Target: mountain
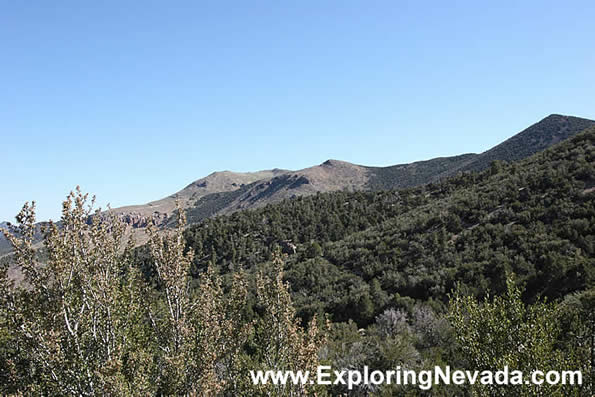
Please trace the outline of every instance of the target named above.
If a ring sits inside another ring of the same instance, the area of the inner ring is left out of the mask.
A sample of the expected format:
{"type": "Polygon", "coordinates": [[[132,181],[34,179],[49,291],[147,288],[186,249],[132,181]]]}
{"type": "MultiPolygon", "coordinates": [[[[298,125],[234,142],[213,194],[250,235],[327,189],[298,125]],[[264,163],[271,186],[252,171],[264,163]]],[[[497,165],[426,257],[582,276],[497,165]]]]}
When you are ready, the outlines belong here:
{"type": "Polygon", "coordinates": [[[475,171],[487,168],[492,161],[497,160],[501,160],[509,162],[521,160],[575,135],[580,132],[594,125],[595,121],[576,117],[553,114],[544,119],[498,145],[476,157],[462,167],[459,168],[455,171],[475,171]]]}
{"type": "Polygon", "coordinates": [[[493,160],[512,162],[526,158],[595,125],[595,121],[569,116],[551,115],[489,150],[480,154],[466,154],[386,167],[370,167],[337,160],[328,160],[320,165],[297,171],[280,171],[275,176],[242,186],[236,190],[230,190],[203,195],[200,199],[186,202],[190,222],[196,222],[214,215],[226,214],[249,208],[257,208],[283,199],[333,191],[345,190],[349,191],[382,190],[412,187],[438,181],[461,172],[485,170],[493,160]]]}
{"type": "MultiPolygon", "coordinates": [[[[506,292],[506,273],[513,271],[526,289],[525,298],[529,303],[542,296],[552,300],[589,290],[595,298],[595,188],[595,126],[529,158],[476,173],[464,173],[437,183],[402,190],[365,192],[333,192],[287,200],[257,209],[209,219],[188,228],[185,233],[187,243],[195,252],[192,274],[201,274],[209,260],[223,271],[240,267],[250,272],[268,259],[277,245],[288,254],[286,262],[287,276],[300,317],[306,322],[315,314],[328,313],[332,322],[355,320],[359,328],[367,326],[388,307],[412,308],[414,302],[448,302],[448,292],[458,285],[478,297],[506,292]]],[[[147,275],[152,262],[143,258],[147,275]]]]}
{"type": "MultiPolygon", "coordinates": [[[[110,210],[132,227],[138,242],[144,243],[146,236],[143,230],[153,219],[160,227],[166,228],[175,224],[176,202],[185,210],[190,223],[196,223],[213,216],[228,214],[241,210],[260,207],[286,199],[334,191],[377,191],[412,187],[434,182],[463,172],[484,170],[495,160],[511,162],[526,158],[595,125],[595,121],[575,117],[552,114],[496,146],[480,154],[471,153],[385,167],[374,167],[354,164],[338,160],[328,160],[319,165],[295,171],[279,169],[242,173],[228,171],[216,172],[195,181],[176,193],[162,199],[145,204],[121,207],[110,210]]],[[[8,249],[8,242],[0,235],[0,255],[8,249]]]]}
{"type": "MultiPolygon", "coordinates": [[[[2,230],[10,231],[10,226],[9,222],[0,222],[0,257],[1,257],[12,251],[12,247],[10,243],[7,239],[2,232],[2,230]]],[[[36,243],[41,241],[43,236],[42,230],[44,226],[47,226],[47,222],[39,222],[35,224],[34,239],[36,243]]]]}
{"type": "Polygon", "coordinates": [[[460,172],[485,170],[494,160],[510,162],[521,160],[541,151],[578,133],[594,125],[595,121],[577,117],[552,114],[494,147],[480,154],[466,154],[458,156],[432,159],[431,160],[385,167],[371,168],[373,176],[368,184],[371,189],[386,189],[410,187],[436,181],[454,175],[460,172]]]}
{"type": "Polygon", "coordinates": [[[337,160],[328,160],[319,165],[296,171],[285,171],[271,178],[260,180],[248,185],[243,186],[233,192],[211,194],[191,203],[188,213],[190,221],[197,221],[216,214],[226,214],[249,208],[256,208],[285,199],[332,191],[345,190],[349,191],[366,190],[366,184],[369,179],[369,173],[366,167],[337,160]]]}
{"type": "Polygon", "coordinates": [[[239,173],[227,171],[215,172],[203,178],[197,180],[191,183],[182,190],[165,198],[142,205],[138,205],[119,207],[110,211],[121,217],[127,223],[136,228],[146,226],[148,221],[152,219],[157,220],[158,224],[165,225],[176,208],[177,202],[185,209],[201,198],[214,194],[222,194],[236,191],[241,189],[246,185],[256,181],[269,179],[287,172],[284,170],[274,169],[270,170],[248,173],[239,173]]]}

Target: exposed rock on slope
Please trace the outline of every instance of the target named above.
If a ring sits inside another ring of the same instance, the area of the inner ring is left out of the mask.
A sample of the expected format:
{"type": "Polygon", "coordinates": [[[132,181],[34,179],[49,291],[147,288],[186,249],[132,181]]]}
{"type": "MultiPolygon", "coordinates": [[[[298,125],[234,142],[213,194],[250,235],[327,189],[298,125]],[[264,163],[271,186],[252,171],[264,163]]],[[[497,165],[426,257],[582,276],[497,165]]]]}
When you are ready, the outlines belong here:
{"type": "Polygon", "coordinates": [[[157,224],[161,226],[165,225],[169,222],[178,202],[182,208],[188,208],[193,206],[196,201],[206,196],[216,193],[223,193],[236,191],[242,189],[245,185],[260,180],[274,177],[275,175],[284,174],[284,170],[275,169],[271,170],[249,173],[237,173],[228,171],[216,172],[193,182],[178,192],[163,199],[141,205],[128,206],[117,208],[111,211],[116,214],[121,217],[120,218],[133,227],[140,228],[146,227],[151,220],[154,220],[157,224]]]}

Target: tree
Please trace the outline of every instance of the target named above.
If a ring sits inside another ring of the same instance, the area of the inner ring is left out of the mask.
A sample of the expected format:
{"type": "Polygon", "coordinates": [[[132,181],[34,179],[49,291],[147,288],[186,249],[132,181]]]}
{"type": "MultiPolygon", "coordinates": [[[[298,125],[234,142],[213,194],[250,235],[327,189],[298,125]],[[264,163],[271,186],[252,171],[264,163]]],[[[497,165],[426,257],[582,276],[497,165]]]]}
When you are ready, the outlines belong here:
{"type": "Polygon", "coordinates": [[[306,253],[306,257],[309,258],[315,258],[321,256],[322,256],[322,249],[319,243],[315,241],[313,241],[307,246],[306,253]]]}
{"type": "Polygon", "coordinates": [[[190,267],[193,261],[193,251],[186,251],[183,233],[186,222],[184,210],[177,208],[178,220],[176,229],[172,232],[161,233],[152,225],[148,230],[151,255],[161,289],[161,299],[156,299],[148,310],[158,351],[158,382],[160,386],[159,393],[183,395],[189,394],[209,396],[219,394],[226,388],[237,389],[234,379],[238,371],[240,354],[250,331],[250,324],[243,323],[242,313],[247,294],[246,282],[242,274],[236,274],[230,294],[225,296],[222,286],[222,281],[211,264],[202,276],[198,292],[193,296],[191,285],[190,267]]]}
{"type": "MultiPolygon", "coordinates": [[[[230,275],[231,282],[225,283],[212,264],[201,274],[198,288],[193,289],[190,271],[193,255],[183,236],[185,224],[184,211],[178,209],[178,225],[174,231],[157,230],[154,226],[149,227],[149,251],[157,279],[155,285],[145,283],[132,254],[134,242],[126,237],[126,227],[112,212],[93,211],[93,200],[77,188],[65,200],[60,224],[50,224],[45,232],[43,253],[34,244],[36,228],[34,204],[26,204],[17,218],[18,224],[7,237],[14,247],[14,261],[24,274],[24,283],[16,284],[8,277],[6,263],[0,267],[0,366],[1,392],[10,394],[87,395],[253,395],[263,391],[249,382],[248,370],[257,367],[314,370],[323,338],[314,319],[307,332],[299,324],[286,285],[283,281],[282,263],[275,260],[273,270],[257,277],[257,303],[263,310],[261,316],[255,319],[249,315],[251,309],[246,275],[240,271],[230,275]]],[[[290,395],[303,395],[311,386],[290,388],[290,395]]],[[[267,391],[275,390],[276,386],[264,386],[267,391]]]]}
{"type": "MultiPolygon", "coordinates": [[[[540,302],[526,306],[521,299],[521,290],[516,286],[512,277],[507,277],[507,291],[505,295],[491,299],[487,297],[481,303],[471,296],[464,296],[459,290],[451,297],[448,317],[456,331],[456,338],[464,355],[469,359],[470,370],[502,370],[506,365],[511,371],[518,370],[528,374],[537,369],[546,373],[551,370],[572,370],[580,367],[577,363],[567,358],[563,351],[557,349],[560,335],[559,312],[555,304],[540,302]]],[[[536,396],[563,396],[578,395],[578,387],[569,385],[550,385],[545,382],[541,385],[525,384],[512,386],[496,385],[477,385],[470,386],[474,395],[485,396],[506,396],[511,395],[536,396]]]]}
{"type": "MultiPolygon", "coordinates": [[[[279,254],[275,254],[273,260],[266,269],[266,273],[262,272],[257,276],[257,301],[262,314],[255,326],[254,340],[256,347],[254,358],[255,369],[274,370],[309,371],[314,374],[319,363],[319,352],[325,341],[324,333],[318,328],[316,315],[311,321],[307,330],[302,329],[299,324],[289,291],[289,285],[283,281],[283,261],[279,254]]],[[[260,386],[259,395],[274,396],[304,396],[317,389],[315,385],[270,384],[260,386]]]]}
{"type": "Polygon", "coordinates": [[[94,199],[90,199],[77,188],[64,200],[60,226],[50,223],[45,235],[44,243],[47,260],[41,263],[33,244],[35,229],[35,205],[25,204],[17,219],[18,224],[13,233],[5,233],[13,246],[16,263],[24,272],[24,283],[7,288],[4,308],[9,332],[16,340],[24,360],[30,365],[21,373],[18,389],[25,393],[93,395],[100,391],[112,394],[146,394],[147,376],[142,365],[135,365],[134,357],[143,354],[143,348],[135,343],[131,335],[141,334],[142,325],[138,320],[139,299],[131,287],[137,274],[129,269],[129,248],[124,237],[125,226],[113,216],[92,211],[94,199]]]}

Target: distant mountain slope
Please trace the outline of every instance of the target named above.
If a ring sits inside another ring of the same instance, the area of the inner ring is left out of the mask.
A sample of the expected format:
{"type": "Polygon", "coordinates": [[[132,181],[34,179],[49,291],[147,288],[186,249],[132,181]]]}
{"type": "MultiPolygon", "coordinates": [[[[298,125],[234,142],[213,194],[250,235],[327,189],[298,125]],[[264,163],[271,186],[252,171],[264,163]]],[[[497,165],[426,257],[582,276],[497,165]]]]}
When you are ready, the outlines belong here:
{"type": "MultiPolygon", "coordinates": [[[[215,193],[222,194],[239,190],[245,185],[259,180],[272,178],[287,171],[276,169],[249,173],[237,173],[228,171],[216,172],[193,182],[180,191],[162,199],[145,204],[120,207],[110,210],[133,228],[138,243],[143,243],[147,240],[143,230],[151,220],[155,220],[159,225],[164,227],[172,221],[171,217],[175,210],[177,200],[183,208],[192,208],[197,200],[215,193]]],[[[0,256],[11,251],[11,245],[0,231],[0,256]]],[[[7,229],[8,222],[0,222],[0,228],[7,229]]]]}
{"type": "Polygon", "coordinates": [[[178,192],[160,200],[155,201],[142,205],[137,205],[121,207],[112,210],[112,212],[119,215],[126,222],[135,227],[145,227],[150,219],[155,219],[160,224],[165,225],[169,220],[176,207],[176,201],[184,208],[193,207],[197,201],[206,196],[237,191],[246,185],[259,180],[273,178],[277,175],[285,173],[285,170],[276,169],[249,173],[239,173],[227,171],[217,172],[212,173],[206,177],[196,180],[178,192]]]}
{"type": "Polygon", "coordinates": [[[464,154],[457,156],[436,158],[434,159],[406,164],[384,167],[367,167],[370,172],[371,177],[366,186],[371,190],[381,190],[410,187],[427,183],[435,180],[437,175],[446,175],[472,161],[480,155],[474,154],[464,154]]]}
{"type": "Polygon", "coordinates": [[[481,154],[466,154],[386,167],[369,167],[336,160],[329,160],[320,165],[297,171],[285,171],[272,178],[262,180],[246,186],[232,193],[216,193],[194,203],[189,210],[189,218],[193,223],[217,214],[226,214],[239,210],[250,208],[256,208],[287,198],[303,196],[323,192],[345,190],[349,191],[368,190],[383,190],[412,187],[436,181],[466,171],[478,171],[487,168],[494,159],[510,162],[523,159],[543,150],[594,125],[595,121],[569,116],[551,115],[493,148],[481,154]]]}
{"type": "Polygon", "coordinates": [[[553,114],[544,119],[485,152],[478,155],[454,171],[476,171],[484,169],[488,167],[493,160],[501,160],[509,162],[520,160],[530,156],[566,139],[575,135],[591,126],[595,125],[595,121],[576,117],[553,114]]]}
{"type": "MultiPolygon", "coordinates": [[[[10,231],[9,222],[0,222],[0,257],[9,253],[12,251],[12,246],[8,240],[3,234],[2,230],[10,231]]],[[[37,243],[41,241],[43,236],[42,231],[43,227],[47,226],[47,222],[40,222],[35,225],[36,226],[34,234],[34,239],[37,243]]]]}
{"type": "Polygon", "coordinates": [[[595,150],[595,126],[555,146],[516,163],[473,174],[462,174],[435,184],[394,191],[359,192],[336,192],[286,200],[261,208],[206,220],[186,229],[187,244],[196,252],[192,273],[200,274],[210,260],[219,269],[255,269],[268,258],[277,245],[288,254],[286,263],[287,279],[292,288],[299,316],[306,322],[315,314],[327,313],[334,322],[353,320],[361,327],[367,326],[390,305],[409,305],[413,302],[446,302],[450,291],[457,285],[480,297],[506,292],[506,273],[513,271],[526,289],[525,299],[530,302],[539,297],[554,299],[588,290],[595,294],[595,150]]]}
{"type": "Polygon", "coordinates": [[[594,125],[595,121],[576,117],[553,114],[547,117],[487,151],[480,154],[466,154],[386,167],[369,167],[372,173],[368,186],[371,190],[401,188],[414,186],[437,181],[443,178],[467,171],[480,171],[487,168],[494,160],[511,162],[521,160],[528,157],[570,137],[594,125]]]}
{"type": "MultiPolygon", "coordinates": [[[[213,173],[190,184],[178,192],[162,199],[145,204],[122,207],[110,210],[132,227],[140,244],[146,237],[142,230],[154,219],[160,227],[174,226],[176,201],[187,213],[190,224],[213,216],[232,213],[244,209],[257,208],[288,198],[312,195],[320,192],[382,190],[412,187],[438,181],[461,172],[482,170],[488,167],[493,160],[516,161],[528,157],[595,125],[595,121],[569,116],[551,115],[482,154],[465,154],[385,167],[373,167],[353,164],[337,160],[329,160],[319,165],[296,171],[277,169],[245,173],[239,173],[227,171],[213,173]]],[[[7,241],[0,235],[0,255],[8,246],[7,241]]]]}
{"type": "Polygon", "coordinates": [[[252,185],[230,205],[229,210],[233,211],[246,208],[261,206],[269,202],[278,201],[287,198],[313,194],[320,192],[343,190],[353,191],[358,190],[363,190],[369,178],[369,174],[366,167],[361,166],[338,160],[328,160],[321,164],[298,171],[288,172],[270,179],[260,181],[252,185]]]}
{"type": "Polygon", "coordinates": [[[214,193],[200,198],[188,209],[188,217],[190,222],[196,222],[216,214],[225,214],[248,208],[257,208],[273,202],[277,202],[287,198],[310,195],[319,192],[325,192],[341,190],[353,191],[364,190],[369,177],[369,173],[366,167],[361,166],[338,160],[327,160],[322,164],[297,171],[284,171],[271,178],[260,180],[234,191],[214,193]]]}

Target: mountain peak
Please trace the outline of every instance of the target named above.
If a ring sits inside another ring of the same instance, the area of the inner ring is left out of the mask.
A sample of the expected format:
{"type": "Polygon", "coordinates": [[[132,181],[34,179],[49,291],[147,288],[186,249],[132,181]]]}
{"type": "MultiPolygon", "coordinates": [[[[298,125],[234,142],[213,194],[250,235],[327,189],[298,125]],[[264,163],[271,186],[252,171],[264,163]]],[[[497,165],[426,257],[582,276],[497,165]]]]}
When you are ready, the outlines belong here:
{"type": "Polygon", "coordinates": [[[547,116],[543,119],[540,121],[543,121],[549,119],[565,118],[572,117],[572,116],[565,115],[554,113],[547,116]]]}
{"type": "Polygon", "coordinates": [[[483,170],[494,160],[516,161],[527,157],[569,137],[595,124],[593,121],[576,117],[557,114],[552,114],[489,150],[480,154],[472,154],[432,159],[411,164],[402,164],[386,167],[368,167],[331,158],[318,165],[295,171],[277,169],[243,173],[226,170],[215,172],[193,182],[178,192],[165,198],[145,205],[124,207],[115,210],[116,213],[138,217],[149,217],[159,215],[161,219],[169,219],[179,201],[182,207],[193,211],[192,221],[217,214],[224,214],[244,209],[257,207],[284,199],[323,192],[342,190],[350,191],[404,188],[436,181],[459,172],[483,170]]]}
{"type": "Polygon", "coordinates": [[[494,160],[505,160],[509,162],[519,160],[541,151],[578,133],[594,125],[595,121],[578,117],[555,114],[551,114],[496,146],[478,155],[473,161],[468,163],[457,171],[469,171],[485,169],[494,160]]]}
{"type": "Polygon", "coordinates": [[[595,121],[588,119],[575,116],[554,113],[545,117],[541,120],[529,127],[530,128],[536,125],[543,123],[553,122],[557,122],[568,123],[566,122],[575,123],[595,123],[595,121]]]}
{"type": "Polygon", "coordinates": [[[336,167],[341,166],[353,166],[354,164],[345,161],[333,159],[329,159],[327,160],[320,165],[325,166],[336,167]]]}

